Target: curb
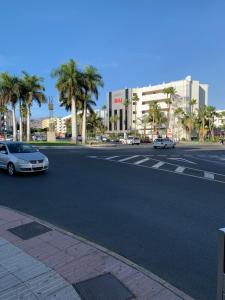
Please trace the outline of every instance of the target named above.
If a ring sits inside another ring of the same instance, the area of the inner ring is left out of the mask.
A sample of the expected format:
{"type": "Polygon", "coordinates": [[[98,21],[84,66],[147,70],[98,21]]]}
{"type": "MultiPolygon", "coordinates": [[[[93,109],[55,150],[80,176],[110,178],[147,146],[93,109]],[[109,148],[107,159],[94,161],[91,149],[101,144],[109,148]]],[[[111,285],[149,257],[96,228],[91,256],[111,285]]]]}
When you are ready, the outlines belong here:
{"type": "Polygon", "coordinates": [[[161,285],[172,292],[177,296],[184,300],[194,300],[194,299],[180,290],[164,280],[159,277],[150,271],[142,267],[128,259],[104,247],[82,237],[78,235],[72,233],[59,227],[41,219],[25,213],[20,211],[21,210],[13,209],[11,208],[6,206],[0,205],[0,208],[2,208],[10,210],[29,218],[30,217],[34,219],[40,223],[50,228],[58,231],[65,235],[69,236],[89,245],[118,260],[142,273],[148,277],[161,285]]]}

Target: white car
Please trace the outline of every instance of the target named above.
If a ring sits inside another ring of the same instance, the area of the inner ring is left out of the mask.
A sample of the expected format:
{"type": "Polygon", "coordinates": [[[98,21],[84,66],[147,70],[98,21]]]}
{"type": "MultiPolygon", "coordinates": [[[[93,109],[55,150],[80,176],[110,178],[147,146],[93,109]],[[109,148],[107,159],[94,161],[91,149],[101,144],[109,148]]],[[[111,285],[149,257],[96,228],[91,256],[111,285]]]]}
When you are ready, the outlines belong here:
{"type": "Polygon", "coordinates": [[[127,144],[134,145],[140,145],[140,139],[136,137],[128,137],[127,142],[127,144]]]}
{"type": "Polygon", "coordinates": [[[159,148],[175,148],[176,143],[170,139],[168,138],[159,138],[155,139],[153,143],[153,147],[154,149],[159,148]]]}

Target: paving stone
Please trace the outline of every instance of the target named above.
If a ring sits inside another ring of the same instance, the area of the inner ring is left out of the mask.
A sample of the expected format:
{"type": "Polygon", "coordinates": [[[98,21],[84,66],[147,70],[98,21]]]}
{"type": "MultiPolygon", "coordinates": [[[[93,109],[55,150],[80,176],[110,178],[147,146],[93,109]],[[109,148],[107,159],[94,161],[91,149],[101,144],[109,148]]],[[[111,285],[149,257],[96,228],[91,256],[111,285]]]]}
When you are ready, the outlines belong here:
{"type": "Polygon", "coordinates": [[[75,284],[74,287],[83,300],[118,300],[128,300],[134,298],[134,295],[115,277],[111,274],[106,274],[75,284]]]}
{"type": "Polygon", "coordinates": [[[3,276],[0,280],[0,293],[5,290],[10,289],[8,288],[12,288],[20,284],[21,284],[21,282],[17,277],[13,275],[8,273],[9,274],[5,274],[5,276],[3,276]]]}
{"type": "Polygon", "coordinates": [[[36,236],[38,236],[49,231],[51,231],[51,229],[37,222],[34,221],[32,222],[18,226],[11,228],[7,229],[12,233],[13,233],[23,239],[26,240],[36,236]]]}
{"type": "Polygon", "coordinates": [[[0,300],[37,300],[37,297],[29,290],[27,288],[24,284],[21,284],[14,287],[1,292],[0,293],[0,300]]]}

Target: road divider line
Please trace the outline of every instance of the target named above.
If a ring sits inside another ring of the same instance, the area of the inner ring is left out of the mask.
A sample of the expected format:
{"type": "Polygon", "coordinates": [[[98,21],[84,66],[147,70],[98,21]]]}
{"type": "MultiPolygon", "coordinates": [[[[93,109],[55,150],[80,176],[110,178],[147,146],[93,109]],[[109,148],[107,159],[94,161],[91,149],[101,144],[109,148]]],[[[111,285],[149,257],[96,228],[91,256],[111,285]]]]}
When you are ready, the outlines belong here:
{"type": "Polygon", "coordinates": [[[158,169],[159,168],[163,165],[165,164],[165,162],[159,161],[159,162],[152,166],[152,168],[158,169]]]}
{"type": "Polygon", "coordinates": [[[134,163],[134,165],[138,165],[145,162],[149,160],[149,158],[145,158],[143,159],[138,161],[134,163]]]}
{"type": "Polygon", "coordinates": [[[214,180],[214,174],[206,171],[204,171],[204,177],[211,180],[214,180]]]}
{"type": "Polygon", "coordinates": [[[179,173],[183,173],[183,172],[185,169],[185,167],[179,166],[175,169],[175,172],[179,173]]]}
{"type": "Polygon", "coordinates": [[[118,162],[122,162],[127,161],[134,158],[139,157],[139,155],[135,155],[133,156],[124,158],[119,160],[118,162]]]}
{"type": "Polygon", "coordinates": [[[113,156],[105,158],[105,160],[110,160],[118,157],[120,156],[113,156]]]}

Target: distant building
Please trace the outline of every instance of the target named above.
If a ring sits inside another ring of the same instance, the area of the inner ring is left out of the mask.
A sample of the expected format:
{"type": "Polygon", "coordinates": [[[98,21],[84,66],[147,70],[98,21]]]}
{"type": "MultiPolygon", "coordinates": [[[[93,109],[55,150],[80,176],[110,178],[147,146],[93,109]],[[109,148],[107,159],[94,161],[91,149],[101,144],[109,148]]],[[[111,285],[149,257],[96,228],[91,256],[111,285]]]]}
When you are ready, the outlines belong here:
{"type": "Polygon", "coordinates": [[[8,111],[4,113],[0,113],[0,132],[12,132],[13,128],[13,119],[12,112],[13,111],[9,110],[8,111]]]}
{"type": "Polygon", "coordinates": [[[30,127],[34,129],[40,129],[41,128],[42,130],[42,121],[46,119],[47,118],[39,118],[37,119],[32,119],[30,123],[30,127]]]}
{"type": "Polygon", "coordinates": [[[221,128],[225,126],[225,110],[218,110],[216,111],[217,115],[218,116],[215,116],[214,120],[214,124],[216,128],[221,128]]]}
{"type": "MultiPolygon", "coordinates": [[[[167,133],[165,124],[159,128],[160,132],[176,139],[187,138],[187,134],[185,129],[176,127],[174,111],[180,107],[187,113],[191,111],[190,100],[194,98],[197,102],[193,108],[195,112],[202,106],[208,104],[208,84],[202,84],[198,81],[191,78],[191,76],[187,76],[185,79],[156,85],[137,88],[128,88],[107,93],[107,125],[109,133],[122,133],[126,132],[128,133],[133,130],[136,130],[143,135],[144,130],[141,121],[144,115],[148,113],[149,109],[149,103],[156,102],[160,108],[160,111],[168,118],[168,106],[166,102],[168,96],[163,91],[165,88],[172,87],[176,90],[176,94],[174,95],[170,110],[169,127],[167,133]],[[111,116],[117,116],[118,122],[110,122],[111,116]],[[137,103],[133,102],[132,99],[136,94],[140,100],[137,103]],[[128,105],[124,105],[127,99],[128,105]],[[137,124],[135,123],[137,118],[137,124]]],[[[145,133],[152,137],[154,133],[149,123],[145,133]]]]}

